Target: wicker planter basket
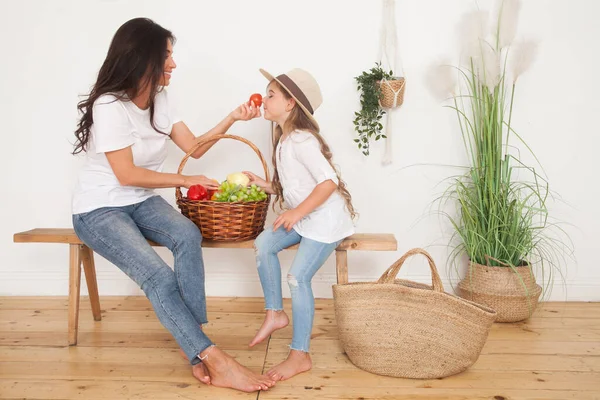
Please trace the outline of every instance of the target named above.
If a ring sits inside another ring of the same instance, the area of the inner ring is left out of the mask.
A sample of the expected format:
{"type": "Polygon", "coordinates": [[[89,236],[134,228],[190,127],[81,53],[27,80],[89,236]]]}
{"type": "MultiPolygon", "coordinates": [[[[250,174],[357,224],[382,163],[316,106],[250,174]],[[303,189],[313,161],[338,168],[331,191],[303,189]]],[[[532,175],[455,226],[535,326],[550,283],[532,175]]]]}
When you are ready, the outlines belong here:
{"type": "Polygon", "coordinates": [[[495,310],[498,314],[496,322],[515,322],[528,319],[536,309],[542,289],[535,281],[530,265],[519,266],[514,270],[508,267],[487,266],[471,262],[468,274],[458,285],[457,292],[459,296],[474,302],[485,305],[495,310]]]}
{"type": "MultiPolygon", "coordinates": [[[[181,188],[176,187],[176,202],[182,213],[198,226],[204,239],[219,241],[242,241],[255,239],[263,230],[270,200],[269,194],[266,200],[255,202],[220,202],[208,200],[190,200],[183,196],[181,188]]],[[[208,139],[199,141],[186,155],[181,162],[177,173],[181,173],[188,159],[202,145],[222,139],[231,139],[243,142],[252,148],[259,158],[263,166],[266,179],[270,180],[267,165],[259,149],[251,142],[241,137],[232,135],[218,135],[208,139]]]]}
{"type": "Polygon", "coordinates": [[[377,82],[380,86],[382,93],[382,98],[379,102],[379,104],[382,108],[387,109],[395,108],[400,106],[403,104],[405,88],[405,78],[401,77],[391,80],[383,80],[377,82]]]}
{"type": "Polygon", "coordinates": [[[405,254],[384,273],[377,282],[339,284],[333,286],[335,311],[341,343],[351,362],[360,368],[376,374],[399,377],[428,379],[445,377],[465,370],[476,361],[485,343],[496,314],[492,309],[446,293],[431,256],[422,249],[413,249],[405,254]],[[406,258],[416,254],[427,256],[432,275],[432,286],[395,278],[406,258]]]}

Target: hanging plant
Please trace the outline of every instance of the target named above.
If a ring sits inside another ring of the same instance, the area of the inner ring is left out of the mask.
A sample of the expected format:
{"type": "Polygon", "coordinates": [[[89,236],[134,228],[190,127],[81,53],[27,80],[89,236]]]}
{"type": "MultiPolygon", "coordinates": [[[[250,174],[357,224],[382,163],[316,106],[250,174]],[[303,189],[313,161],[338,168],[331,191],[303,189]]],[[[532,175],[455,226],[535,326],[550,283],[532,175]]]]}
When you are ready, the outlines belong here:
{"type": "Polygon", "coordinates": [[[380,101],[383,97],[379,82],[384,79],[390,80],[393,79],[393,71],[385,72],[381,66],[381,63],[376,63],[376,65],[368,71],[363,71],[361,75],[355,77],[357,84],[357,90],[360,91],[360,100],[361,108],[359,112],[355,112],[354,127],[359,137],[353,140],[365,156],[369,156],[370,141],[374,138],[375,141],[386,137],[382,132],[383,127],[381,120],[386,111],[380,105],[380,101]]]}

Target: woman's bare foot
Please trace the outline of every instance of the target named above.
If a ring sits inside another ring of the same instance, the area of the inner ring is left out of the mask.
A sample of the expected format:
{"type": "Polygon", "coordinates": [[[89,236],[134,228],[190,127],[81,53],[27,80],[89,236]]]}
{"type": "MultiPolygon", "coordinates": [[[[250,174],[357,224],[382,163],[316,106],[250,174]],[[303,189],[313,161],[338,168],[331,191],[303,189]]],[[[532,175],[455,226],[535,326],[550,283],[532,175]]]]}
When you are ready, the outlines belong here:
{"type": "Polygon", "coordinates": [[[309,353],[295,350],[291,350],[286,360],[269,370],[267,374],[269,377],[276,381],[288,379],[296,375],[309,370],[312,368],[312,362],[309,353]]]}
{"type": "Polygon", "coordinates": [[[194,377],[203,383],[209,385],[211,384],[211,378],[208,370],[204,363],[201,362],[197,364],[192,366],[192,373],[194,377]]]}
{"type": "Polygon", "coordinates": [[[246,392],[252,392],[260,390],[266,390],[275,385],[275,381],[265,376],[256,374],[240,364],[227,354],[216,347],[209,347],[200,354],[203,357],[209,355],[202,361],[209,371],[211,384],[218,387],[222,387],[231,388],[246,392]]]}
{"type": "MultiPolygon", "coordinates": [[[[208,370],[204,364],[201,362],[192,366],[192,373],[194,377],[203,383],[210,385],[210,376],[208,370]]],[[[180,355],[187,361],[189,360],[185,352],[180,348],[179,351],[180,355]]],[[[200,324],[200,329],[204,328],[200,324]]]]}
{"type": "Polygon", "coordinates": [[[250,342],[249,347],[252,347],[259,343],[263,341],[268,337],[275,331],[282,328],[286,327],[289,323],[289,318],[283,310],[279,311],[271,310],[267,310],[266,313],[265,318],[261,327],[252,341],[250,342]]]}

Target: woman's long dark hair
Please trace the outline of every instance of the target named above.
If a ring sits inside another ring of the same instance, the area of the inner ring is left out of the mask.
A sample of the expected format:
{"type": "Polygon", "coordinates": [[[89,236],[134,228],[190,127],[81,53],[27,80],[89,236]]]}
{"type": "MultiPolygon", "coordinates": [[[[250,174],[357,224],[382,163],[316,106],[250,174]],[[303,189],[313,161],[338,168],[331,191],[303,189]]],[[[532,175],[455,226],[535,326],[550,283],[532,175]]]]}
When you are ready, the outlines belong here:
{"type": "Polygon", "coordinates": [[[78,110],[82,115],[75,133],[77,139],[73,153],[74,155],[87,150],[93,118],[92,108],[95,101],[104,94],[110,93],[115,95],[120,100],[126,100],[133,99],[143,91],[149,87],[150,91],[149,105],[151,126],[160,133],[154,124],[154,98],[161,88],[160,83],[164,73],[164,67],[167,54],[167,40],[174,44],[175,38],[171,32],[147,18],[135,18],[124,23],[116,32],[111,42],[108,52],[92,90],[86,98],[78,103],[78,110]]]}

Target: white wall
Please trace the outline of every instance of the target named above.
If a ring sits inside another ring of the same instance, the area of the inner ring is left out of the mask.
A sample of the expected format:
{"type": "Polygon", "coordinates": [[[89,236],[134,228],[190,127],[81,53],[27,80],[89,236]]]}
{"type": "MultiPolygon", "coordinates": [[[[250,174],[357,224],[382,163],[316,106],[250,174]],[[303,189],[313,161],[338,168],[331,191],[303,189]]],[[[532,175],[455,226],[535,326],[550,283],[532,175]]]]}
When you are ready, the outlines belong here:
{"type": "MultiPolygon", "coordinates": [[[[376,61],[380,18],[380,1],[305,0],[301,1],[136,1],[0,0],[0,31],[2,39],[0,117],[3,138],[0,185],[0,295],[66,295],[68,288],[68,249],[65,245],[12,244],[13,233],[37,227],[71,227],[70,196],[82,159],[70,155],[78,97],[91,86],[115,30],[130,17],[148,16],[177,34],[175,57],[178,64],[169,88],[182,116],[196,134],[204,133],[253,92],[263,92],[266,82],[257,70],[261,66],[277,74],[299,66],[312,72],[321,84],[325,100],[317,116],[360,211],[359,232],[393,232],[399,241],[398,253],[353,253],[349,256],[351,280],[373,280],[403,253],[413,247],[427,247],[437,260],[446,284],[451,277],[445,268],[447,224],[427,215],[431,202],[444,187],[437,184],[455,170],[429,166],[402,168],[416,164],[465,164],[454,115],[431,96],[424,83],[426,68],[440,56],[459,53],[453,30],[462,13],[474,8],[474,2],[463,0],[397,0],[397,16],[400,47],[407,79],[406,102],[394,119],[395,164],[382,168],[383,144],[376,144],[370,158],[365,158],[354,148],[352,119],[359,102],[353,78],[376,61]]],[[[551,186],[565,201],[552,204],[552,215],[571,224],[566,229],[574,241],[576,259],[563,266],[565,278],[556,282],[551,298],[557,300],[600,300],[600,274],[596,255],[600,221],[597,159],[598,137],[597,113],[600,108],[599,53],[600,28],[593,16],[600,12],[600,3],[594,0],[524,0],[518,34],[542,41],[539,55],[532,69],[520,79],[513,124],[532,146],[549,176],[551,186]]],[[[252,252],[205,250],[208,295],[261,295],[252,252]]],[[[204,159],[187,163],[186,172],[204,173],[222,180],[227,173],[243,169],[259,169],[260,165],[251,150],[236,142],[219,143],[204,159]]],[[[97,266],[101,294],[136,294],[141,292],[115,267],[98,257],[97,266]]],[[[230,132],[244,136],[258,145],[270,161],[267,121],[257,120],[234,126],[230,132]]],[[[316,296],[330,297],[334,274],[333,256],[315,278],[316,296]]],[[[413,260],[401,274],[424,282],[430,279],[424,262],[413,260]]],[[[183,155],[173,146],[166,171],[175,171],[183,155]]],[[[174,189],[160,191],[174,205],[174,189]]],[[[288,267],[293,253],[282,256],[283,265],[288,267]]],[[[162,248],[159,253],[172,263],[171,255],[162,248]]],[[[490,1],[479,1],[480,8],[489,8],[490,1]]]]}

